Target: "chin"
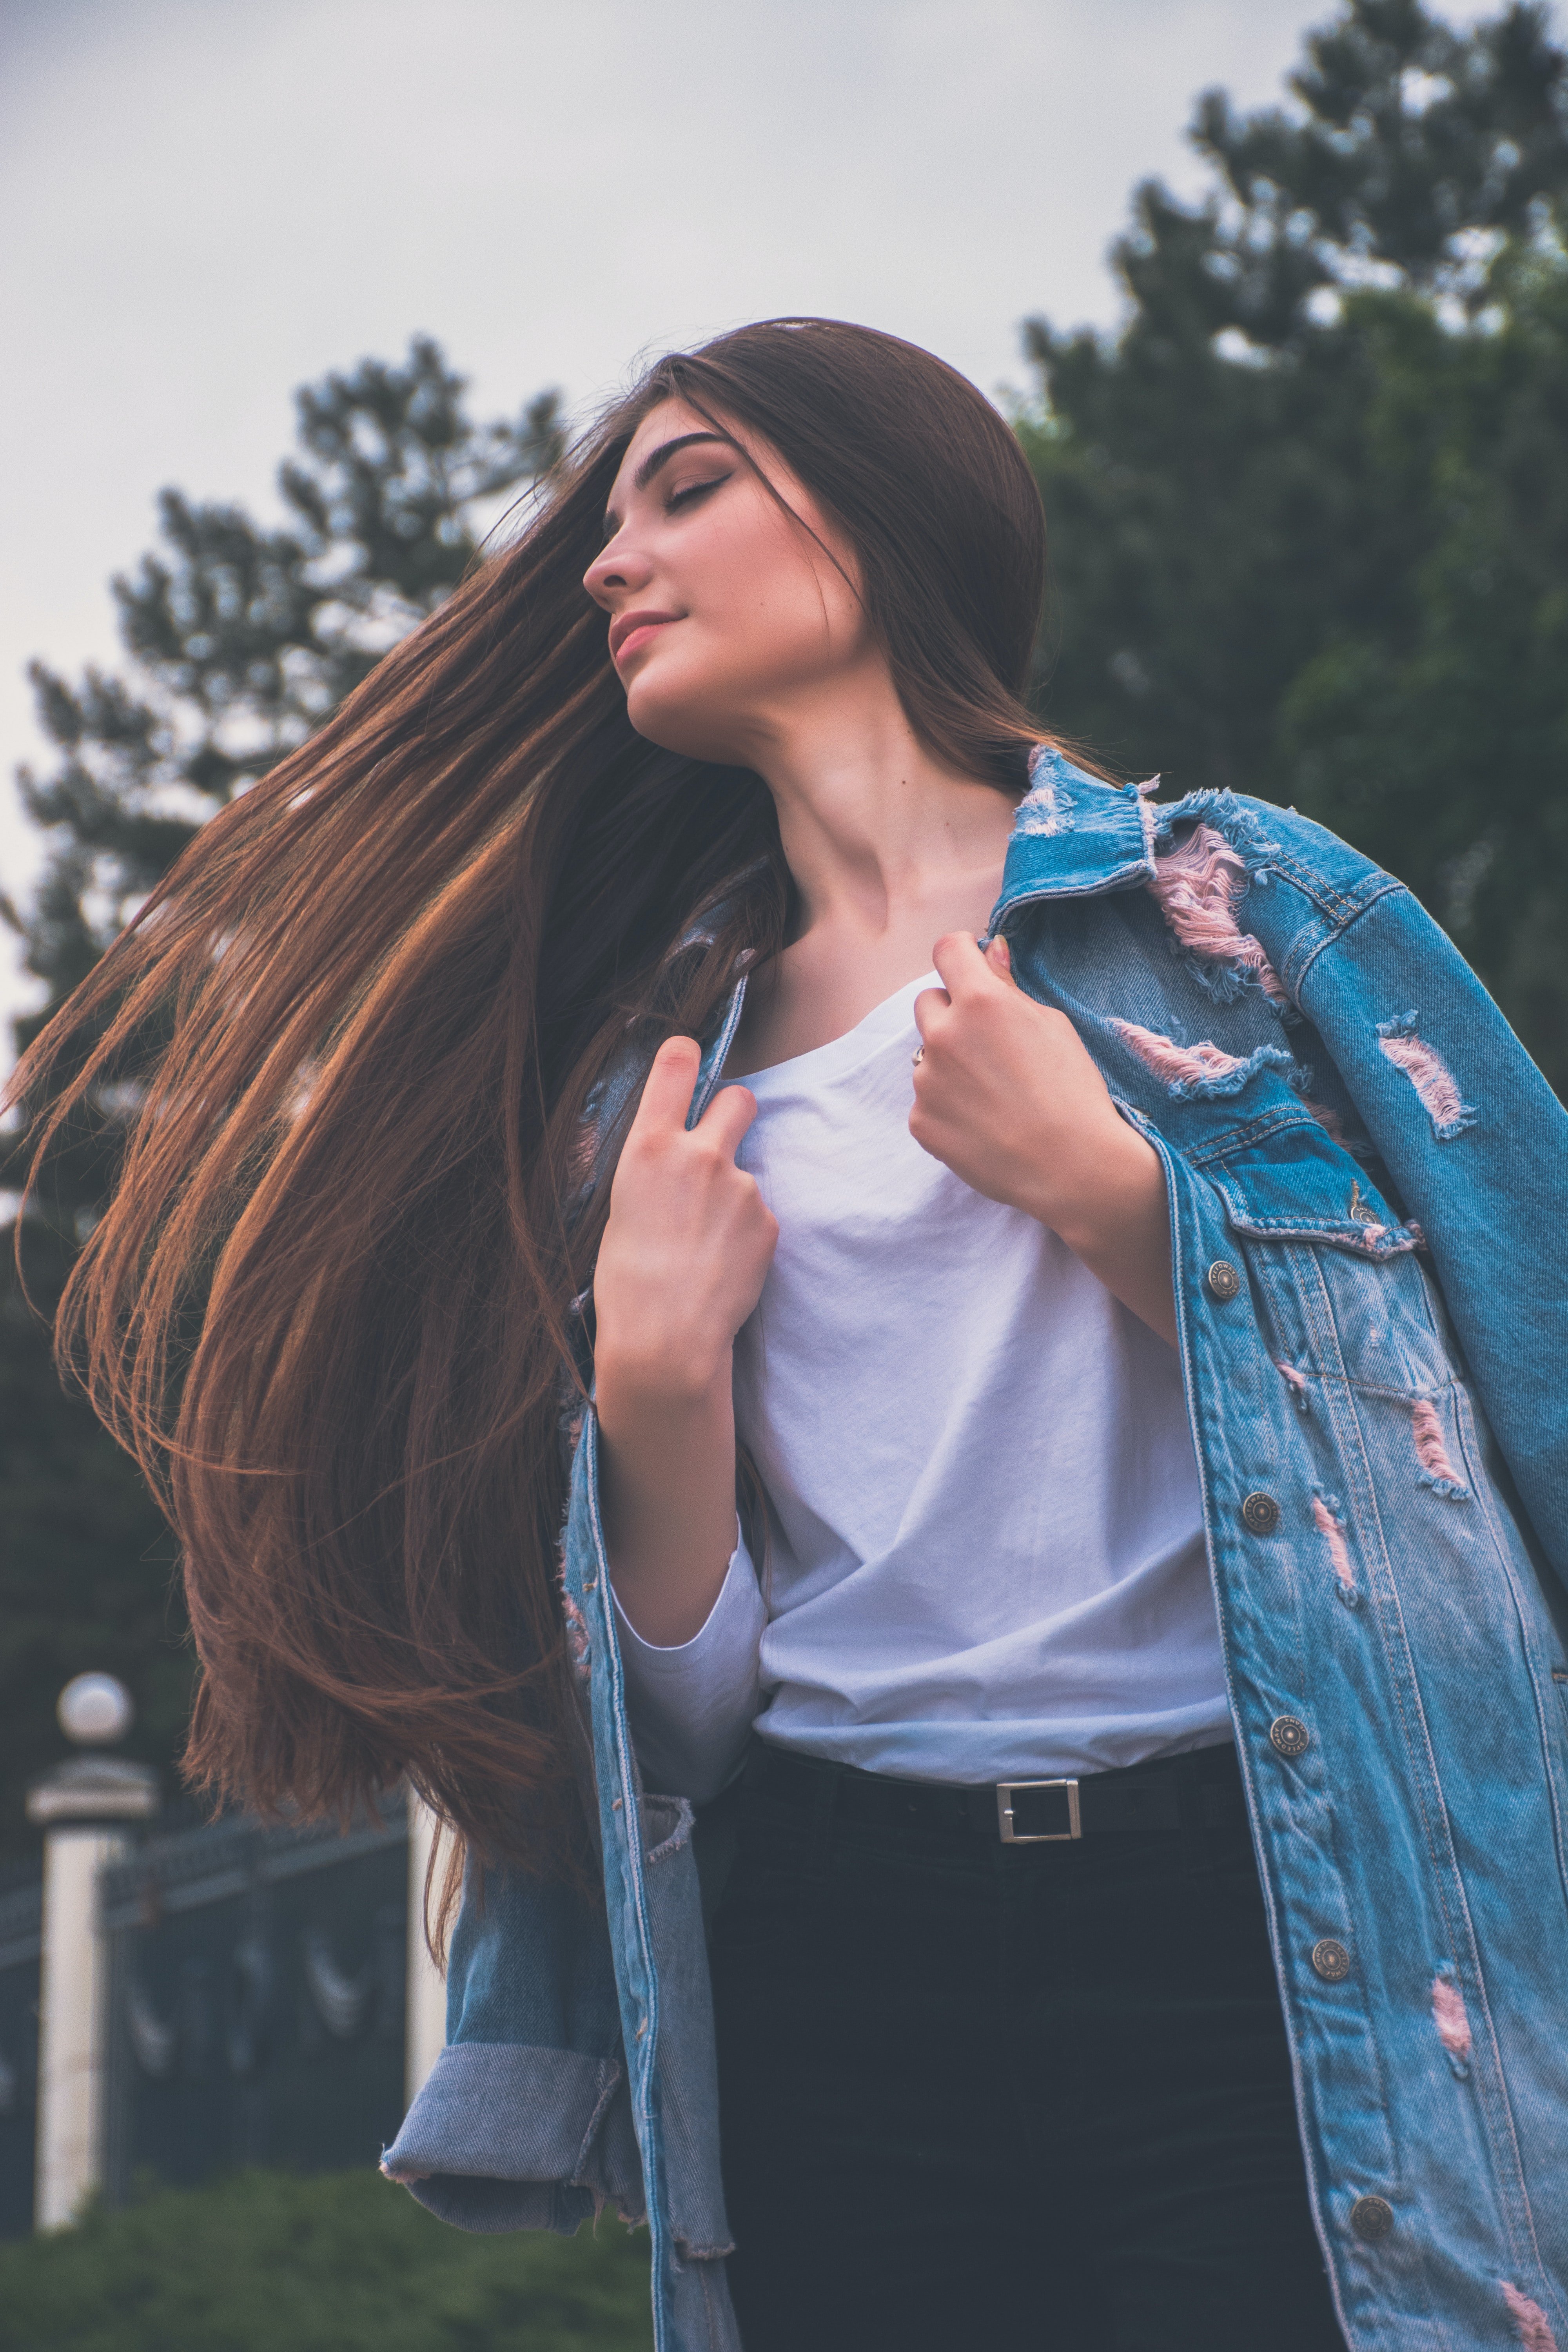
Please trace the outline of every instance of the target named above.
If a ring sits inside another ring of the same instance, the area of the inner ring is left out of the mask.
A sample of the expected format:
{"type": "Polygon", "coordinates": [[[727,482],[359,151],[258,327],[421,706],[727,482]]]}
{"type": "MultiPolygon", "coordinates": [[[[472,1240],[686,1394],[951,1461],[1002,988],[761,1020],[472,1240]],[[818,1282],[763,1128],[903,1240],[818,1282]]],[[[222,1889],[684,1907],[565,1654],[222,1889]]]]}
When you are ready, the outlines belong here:
{"type": "Polygon", "coordinates": [[[714,695],[695,689],[689,682],[683,690],[675,681],[656,681],[639,675],[627,688],[626,708],[631,725],[640,737],[674,754],[714,762],[749,764],[725,724],[725,714],[714,695]]]}

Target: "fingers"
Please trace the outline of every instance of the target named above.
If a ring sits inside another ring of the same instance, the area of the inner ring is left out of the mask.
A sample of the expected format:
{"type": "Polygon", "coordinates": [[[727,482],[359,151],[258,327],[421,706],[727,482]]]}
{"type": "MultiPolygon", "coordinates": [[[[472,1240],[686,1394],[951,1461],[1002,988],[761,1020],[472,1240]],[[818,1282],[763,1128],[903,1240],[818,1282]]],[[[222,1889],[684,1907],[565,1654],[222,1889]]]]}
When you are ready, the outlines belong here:
{"type": "Polygon", "coordinates": [[[933,945],[932,959],[945,989],[924,992],[915,999],[914,1016],[924,1043],[931,1043],[931,1023],[945,1012],[999,984],[1012,991],[1016,989],[1006,940],[994,936],[984,951],[972,933],[958,931],[943,935],[933,945]]]}
{"type": "Polygon", "coordinates": [[[695,1131],[713,1139],[729,1156],[732,1156],[756,1116],[757,1105],[754,1096],[742,1085],[733,1084],[720,1087],[703,1113],[695,1131]]]}
{"type": "Polygon", "coordinates": [[[684,1129],[700,1063],[700,1048],[694,1037],[678,1036],[666,1040],[653,1058],[633,1124],[634,1129],[684,1129]]]}
{"type": "Polygon", "coordinates": [[[954,1001],[999,976],[998,969],[981,950],[973,933],[957,931],[942,936],[934,944],[931,959],[949,993],[954,1001]]]}
{"type": "Polygon", "coordinates": [[[952,1000],[944,990],[930,989],[921,992],[914,1001],[913,1016],[923,1043],[928,1039],[931,1022],[938,1013],[950,1008],[952,1000]]]}
{"type": "MultiPolygon", "coordinates": [[[[653,1133],[670,1135],[685,1131],[702,1055],[696,1039],[679,1035],[665,1041],[653,1059],[631,1131],[645,1138],[653,1133]]],[[[721,1147],[731,1158],[757,1114],[756,1099],[745,1087],[732,1085],[719,1087],[693,1130],[721,1147]]]]}

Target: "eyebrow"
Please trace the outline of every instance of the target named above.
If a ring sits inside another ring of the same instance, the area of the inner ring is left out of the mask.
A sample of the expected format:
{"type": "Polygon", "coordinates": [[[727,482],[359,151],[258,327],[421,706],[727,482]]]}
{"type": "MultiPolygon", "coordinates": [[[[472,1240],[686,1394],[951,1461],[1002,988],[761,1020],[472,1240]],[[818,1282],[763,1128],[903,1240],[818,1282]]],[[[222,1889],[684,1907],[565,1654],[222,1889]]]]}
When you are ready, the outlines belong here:
{"type": "MultiPolygon", "coordinates": [[[[701,430],[673,437],[657,447],[644,459],[634,476],[633,488],[640,493],[675,454],[690,445],[709,443],[735,447],[730,437],[715,431],[701,430]]],[[[612,508],[606,509],[604,524],[605,540],[606,543],[620,528],[620,520],[612,508]]]]}
{"type": "Polygon", "coordinates": [[[674,455],[684,447],[700,443],[720,443],[728,445],[728,437],[713,431],[696,431],[669,439],[658,446],[645,458],[634,477],[634,488],[641,492],[674,455]]]}

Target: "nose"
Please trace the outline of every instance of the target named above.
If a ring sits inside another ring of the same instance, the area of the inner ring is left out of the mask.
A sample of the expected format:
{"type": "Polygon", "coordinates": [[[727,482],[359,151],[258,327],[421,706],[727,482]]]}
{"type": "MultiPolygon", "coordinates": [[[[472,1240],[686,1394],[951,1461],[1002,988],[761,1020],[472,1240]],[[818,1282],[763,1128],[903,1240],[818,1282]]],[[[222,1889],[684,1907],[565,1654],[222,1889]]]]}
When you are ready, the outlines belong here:
{"type": "Polygon", "coordinates": [[[607,609],[613,609],[619,596],[628,593],[635,594],[646,588],[652,576],[652,564],[626,541],[626,534],[619,531],[589,566],[584,575],[584,585],[590,596],[607,609]]]}

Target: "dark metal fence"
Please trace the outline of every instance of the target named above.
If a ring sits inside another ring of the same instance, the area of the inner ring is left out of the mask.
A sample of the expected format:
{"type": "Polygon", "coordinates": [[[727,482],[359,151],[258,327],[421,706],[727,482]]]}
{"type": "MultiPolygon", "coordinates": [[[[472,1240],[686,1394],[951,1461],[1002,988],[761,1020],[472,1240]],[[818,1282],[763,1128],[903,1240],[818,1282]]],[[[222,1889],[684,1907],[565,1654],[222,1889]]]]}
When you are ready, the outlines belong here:
{"type": "Polygon", "coordinates": [[[33,2227],[37,2097],[38,2016],[41,1944],[41,1879],[0,1890],[0,2240],[24,2235],[33,2227]]]}
{"type": "Polygon", "coordinates": [[[404,2111],[407,1881],[405,1818],[401,1796],[387,1799],[382,1822],[363,1822],[343,1837],[331,1830],[265,1829],[242,1819],[151,1838],[103,1874],[100,1884],[109,1958],[103,2187],[110,2201],[121,2201],[139,2177],[187,2185],[232,2165],[260,2163],[315,2170],[372,2163],[397,2129],[404,2111]]]}

